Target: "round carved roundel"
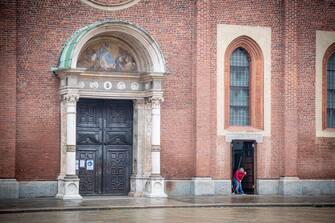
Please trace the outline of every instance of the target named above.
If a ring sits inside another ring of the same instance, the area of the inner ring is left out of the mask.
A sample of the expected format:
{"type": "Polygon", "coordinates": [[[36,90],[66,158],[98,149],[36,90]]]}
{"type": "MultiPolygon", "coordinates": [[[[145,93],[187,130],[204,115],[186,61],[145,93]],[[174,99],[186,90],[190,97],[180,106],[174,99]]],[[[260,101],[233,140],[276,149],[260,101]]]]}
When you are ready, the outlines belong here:
{"type": "Polygon", "coordinates": [[[135,4],[141,0],[80,0],[83,2],[91,6],[99,9],[108,10],[118,10],[127,8],[135,4]]]}

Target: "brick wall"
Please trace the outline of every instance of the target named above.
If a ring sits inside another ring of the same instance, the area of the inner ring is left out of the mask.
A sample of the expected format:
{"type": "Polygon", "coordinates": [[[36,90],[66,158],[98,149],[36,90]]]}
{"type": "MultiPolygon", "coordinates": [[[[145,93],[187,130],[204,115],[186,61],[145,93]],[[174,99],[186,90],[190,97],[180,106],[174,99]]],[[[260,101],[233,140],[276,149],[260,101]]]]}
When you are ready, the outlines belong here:
{"type": "Polygon", "coordinates": [[[0,160],[0,178],[15,178],[15,139],[16,107],[16,22],[15,18],[16,14],[16,3],[13,1],[1,1],[0,4],[0,77],[0,147],[1,151],[0,160]]]}
{"type": "MultiPolygon", "coordinates": [[[[274,178],[283,175],[297,175],[302,178],[335,178],[332,168],[334,161],[335,138],[315,138],[315,30],[335,30],[335,2],[328,0],[281,1],[243,0],[206,1],[180,0],[168,1],[142,0],[136,5],[124,10],[116,11],[104,11],[92,8],[77,0],[43,1],[26,0],[17,2],[17,10],[13,1],[1,1],[1,14],[0,27],[5,30],[0,32],[0,79],[0,142],[1,150],[0,163],[9,163],[0,167],[0,178],[16,177],[20,180],[55,180],[59,174],[60,127],[58,85],[58,79],[50,72],[50,68],[56,65],[64,44],[75,30],[102,19],[115,19],[128,21],[144,28],[160,45],[170,73],[164,81],[165,101],[162,106],[161,155],[162,176],[169,178],[189,178],[193,176],[212,176],[219,179],[229,175],[222,170],[222,160],[217,158],[223,152],[216,149],[216,143],[223,140],[216,137],[216,23],[271,27],[272,31],[272,85],[272,119],[271,124],[272,134],[266,144],[271,144],[271,170],[267,177],[274,178]],[[280,162],[289,158],[292,150],[296,152],[297,162],[280,162]]],[[[264,155],[258,150],[258,156],[264,155]]]]}
{"type": "Polygon", "coordinates": [[[16,5],[15,1],[0,1],[0,76],[0,154],[0,178],[15,178],[15,142],[16,134],[15,130],[16,118],[16,19],[15,21],[16,13],[16,5]]]}
{"type": "Polygon", "coordinates": [[[298,139],[297,170],[300,178],[335,178],[334,168],[335,156],[335,138],[316,138],[315,135],[315,75],[315,63],[316,47],[315,30],[335,31],[335,1],[305,1],[299,4],[299,40],[299,54],[298,69],[299,73],[298,80],[299,84],[298,93],[298,139]]]}

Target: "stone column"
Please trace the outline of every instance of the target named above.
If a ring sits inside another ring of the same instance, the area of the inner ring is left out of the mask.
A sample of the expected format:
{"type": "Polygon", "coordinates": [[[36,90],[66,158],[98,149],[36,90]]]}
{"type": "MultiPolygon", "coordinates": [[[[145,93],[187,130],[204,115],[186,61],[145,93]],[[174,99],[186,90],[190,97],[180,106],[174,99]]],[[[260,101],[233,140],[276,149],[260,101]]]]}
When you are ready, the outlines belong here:
{"type": "Polygon", "coordinates": [[[79,194],[79,179],[76,174],[76,115],[76,105],[79,98],[79,94],[67,94],[62,97],[65,104],[66,110],[66,169],[65,176],[63,180],[63,193],[59,196],[63,199],[83,199],[79,194]]]}
{"type": "Polygon", "coordinates": [[[152,108],[151,111],[152,126],[151,133],[152,131],[151,140],[151,166],[152,168],[150,177],[146,184],[146,189],[145,196],[152,197],[168,197],[164,191],[164,178],[161,177],[160,172],[160,105],[163,100],[163,98],[159,96],[154,96],[148,99],[150,100],[152,108]]]}

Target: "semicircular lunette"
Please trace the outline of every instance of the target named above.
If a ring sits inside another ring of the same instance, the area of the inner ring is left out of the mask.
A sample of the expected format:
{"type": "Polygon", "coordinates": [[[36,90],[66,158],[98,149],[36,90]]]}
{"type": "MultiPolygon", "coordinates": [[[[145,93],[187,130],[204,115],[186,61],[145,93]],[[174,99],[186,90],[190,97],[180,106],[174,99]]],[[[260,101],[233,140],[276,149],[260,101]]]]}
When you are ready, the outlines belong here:
{"type": "Polygon", "coordinates": [[[136,72],[138,71],[136,62],[133,55],[125,45],[121,44],[117,41],[112,38],[105,38],[101,39],[95,40],[89,42],[80,53],[79,58],[77,63],[77,67],[86,69],[90,71],[117,72],[136,72]]]}

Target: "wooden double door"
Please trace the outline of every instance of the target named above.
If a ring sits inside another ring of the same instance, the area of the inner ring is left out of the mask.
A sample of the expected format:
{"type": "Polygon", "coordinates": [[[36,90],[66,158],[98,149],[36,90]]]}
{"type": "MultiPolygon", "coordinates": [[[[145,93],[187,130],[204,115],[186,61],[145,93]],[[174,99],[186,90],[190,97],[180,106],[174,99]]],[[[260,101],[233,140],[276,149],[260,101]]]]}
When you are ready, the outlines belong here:
{"type": "Polygon", "coordinates": [[[132,170],[132,155],[133,133],[133,106],[132,101],[120,100],[106,100],[80,99],[77,105],[77,136],[76,159],[76,170],[77,174],[80,179],[79,186],[79,192],[83,195],[97,195],[101,194],[118,195],[125,195],[129,192],[130,186],[130,178],[132,170]]]}

